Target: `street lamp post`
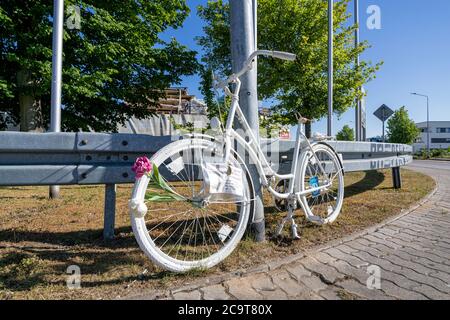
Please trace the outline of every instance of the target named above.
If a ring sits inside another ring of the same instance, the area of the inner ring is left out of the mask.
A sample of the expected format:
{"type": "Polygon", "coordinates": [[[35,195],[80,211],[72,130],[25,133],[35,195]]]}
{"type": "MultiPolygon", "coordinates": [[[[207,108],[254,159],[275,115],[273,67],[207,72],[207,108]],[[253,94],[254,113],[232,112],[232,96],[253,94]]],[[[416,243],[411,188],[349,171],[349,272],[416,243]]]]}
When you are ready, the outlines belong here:
{"type": "Polygon", "coordinates": [[[430,155],[430,135],[429,137],[430,131],[430,123],[429,118],[430,120],[429,113],[429,96],[427,95],[416,93],[411,93],[411,94],[416,96],[425,97],[427,100],[427,150],[428,158],[430,155]]]}

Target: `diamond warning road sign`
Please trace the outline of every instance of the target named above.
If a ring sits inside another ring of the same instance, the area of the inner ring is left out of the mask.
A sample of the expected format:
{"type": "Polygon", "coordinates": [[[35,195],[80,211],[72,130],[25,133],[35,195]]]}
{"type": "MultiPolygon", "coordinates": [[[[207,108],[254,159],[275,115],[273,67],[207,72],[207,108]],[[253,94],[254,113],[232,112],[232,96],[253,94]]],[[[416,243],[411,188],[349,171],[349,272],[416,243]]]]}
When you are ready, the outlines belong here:
{"type": "Polygon", "coordinates": [[[391,117],[394,113],[394,111],[384,104],[374,112],[374,115],[378,118],[383,122],[384,122],[391,117]]]}

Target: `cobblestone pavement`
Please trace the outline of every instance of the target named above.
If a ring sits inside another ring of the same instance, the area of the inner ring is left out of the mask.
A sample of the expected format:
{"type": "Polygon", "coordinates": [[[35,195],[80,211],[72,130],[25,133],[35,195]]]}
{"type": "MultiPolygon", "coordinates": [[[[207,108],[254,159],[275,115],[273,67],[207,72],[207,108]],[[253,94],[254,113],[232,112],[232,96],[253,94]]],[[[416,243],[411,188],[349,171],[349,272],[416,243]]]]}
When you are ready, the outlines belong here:
{"type": "Polygon", "coordinates": [[[411,168],[430,175],[437,179],[438,185],[436,192],[409,213],[382,225],[307,253],[255,268],[226,276],[204,279],[198,283],[166,292],[155,293],[134,298],[139,299],[243,299],[257,300],[266,299],[446,299],[450,298],[450,162],[447,168],[437,168],[424,162],[419,165],[414,164],[411,168]],[[381,280],[377,283],[377,274],[381,280]]]}

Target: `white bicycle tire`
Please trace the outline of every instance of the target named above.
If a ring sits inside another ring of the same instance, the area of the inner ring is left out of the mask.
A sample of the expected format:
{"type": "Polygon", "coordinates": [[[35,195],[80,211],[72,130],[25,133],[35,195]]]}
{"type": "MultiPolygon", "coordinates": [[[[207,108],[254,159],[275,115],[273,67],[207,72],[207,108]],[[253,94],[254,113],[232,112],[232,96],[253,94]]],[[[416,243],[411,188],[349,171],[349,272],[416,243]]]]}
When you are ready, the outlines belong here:
{"type": "MultiPolygon", "coordinates": [[[[224,260],[233,252],[243,236],[253,209],[253,205],[249,204],[244,206],[240,215],[238,224],[229,242],[221,250],[210,256],[202,260],[194,261],[184,261],[175,259],[161,251],[151,238],[147,229],[145,217],[139,217],[130,212],[131,225],[136,239],[141,249],[152,262],[163,269],[174,272],[186,272],[193,269],[206,269],[211,268],[224,260]]],[[[155,154],[150,160],[154,165],[159,166],[164,157],[176,151],[182,150],[183,148],[187,149],[192,146],[204,148],[214,148],[218,144],[209,140],[196,138],[185,139],[174,142],[165,147],[155,154]]],[[[132,195],[132,200],[143,201],[150,179],[146,176],[136,180],[132,195]]],[[[253,197],[251,180],[247,179],[247,185],[245,190],[249,197],[253,197]]],[[[247,177],[249,177],[248,171],[245,167],[247,177]]]]}
{"type": "MultiPolygon", "coordinates": [[[[326,152],[332,160],[334,165],[339,172],[337,173],[338,185],[338,191],[337,204],[332,213],[327,216],[327,218],[323,218],[315,215],[312,211],[305,196],[298,196],[298,200],[302,207],[308,220],[313,223],[320,225],[331,224],[338,218],[342,210],[344,195],[344,174],[339,158],[333,149],[327,145],[323,144],[316,144],[312,146],[314,154],[321,151],[326,152]]],[[[311,154],[311,150],[307,150],[300,156],[300,166],[298,182],[298,191],[302,191],[306,190],[305,180],[307,165],[308,165],[307,160],[311,154]]]]}

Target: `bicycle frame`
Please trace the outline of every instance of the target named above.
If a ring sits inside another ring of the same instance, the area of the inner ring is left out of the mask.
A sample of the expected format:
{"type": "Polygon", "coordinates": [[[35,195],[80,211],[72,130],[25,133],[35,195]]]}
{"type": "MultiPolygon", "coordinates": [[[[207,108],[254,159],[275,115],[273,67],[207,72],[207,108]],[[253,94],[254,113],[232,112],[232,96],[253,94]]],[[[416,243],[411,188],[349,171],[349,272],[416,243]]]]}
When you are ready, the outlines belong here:
{"type": "MultiPolygon", "coordinates": [[[[287,199],[294,195],[298,197],[307,195],[327,188],[331,186],[330,182],[322,186],[298,192],[295,192],[295,185],[298,174],[298,166],[302,149],[302,142],[306,142],[308,150],[314,151],[311,144],[303,132],[303,125],[299,123],[299,128],[297,131],[296,141],[292,166],[290,174],[284,175],[279,174],[273,170],[264,154],[259,143],[239,105],[239,94],[241,86],[241,82],[237,77],[232,81],[236,86],[233,94],[226,86],[225,92],[232,100],[224,133],[225,147],[225,163],[230,158],[232,142],[234,138],[245,150],[249,154],[250,158],[254,163],[262,181],[263,186],[267,188],[271,194],[280,199],[287,199]],[[268,176],[289,181],[289,189],[287,193],[279,193],[271,186],[264,170],[266,168],[270,171],[268,176]],[[243,129],[250,138],[248,142],[237,132],[233,129],[233,123],[236,115],[243,125],[243,129]]],[[[322,173],[326,173],[321,163],[314,152],[312,152],[317,162],[322,173]]]]}

